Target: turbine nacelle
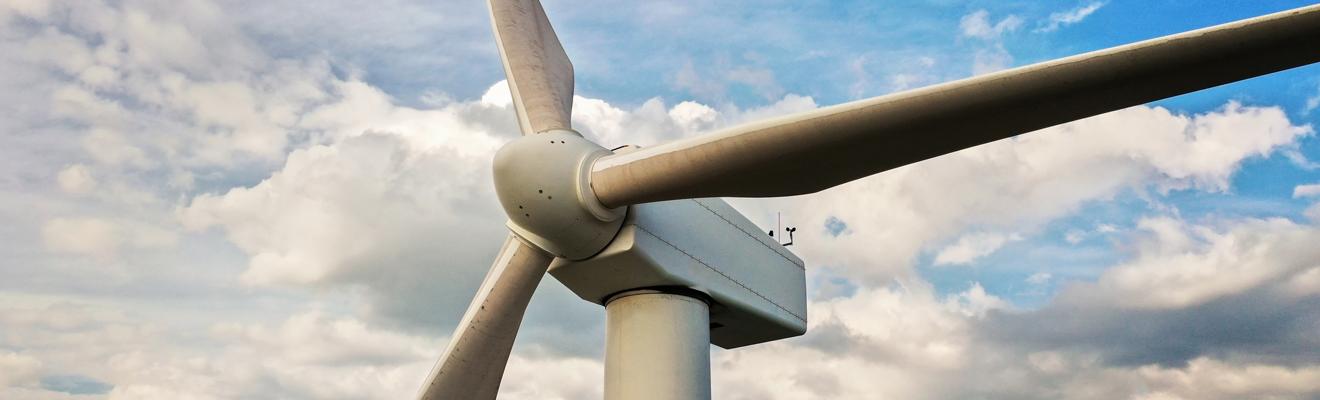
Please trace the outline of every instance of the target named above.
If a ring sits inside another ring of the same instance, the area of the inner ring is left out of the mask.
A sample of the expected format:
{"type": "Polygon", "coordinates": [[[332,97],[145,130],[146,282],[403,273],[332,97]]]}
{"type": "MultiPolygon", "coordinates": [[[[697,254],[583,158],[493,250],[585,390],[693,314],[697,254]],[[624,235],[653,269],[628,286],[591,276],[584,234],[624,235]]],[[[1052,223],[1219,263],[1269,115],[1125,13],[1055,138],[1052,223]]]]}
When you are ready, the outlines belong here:
{"type": "Polygon", "coordinates": [[[584,260],[556,259],[548,272],[584,300],[606,306],[620,293],[641,289],[680,293],[700,292],[709,304],[710,343],[728,349],[772,341],[804,334],[807,327],[805,264],[800,258],[762,232],[759,227],[721,199],[705,198],[648,203],[631,206],[618,235],[598,254],[584,260]]]}

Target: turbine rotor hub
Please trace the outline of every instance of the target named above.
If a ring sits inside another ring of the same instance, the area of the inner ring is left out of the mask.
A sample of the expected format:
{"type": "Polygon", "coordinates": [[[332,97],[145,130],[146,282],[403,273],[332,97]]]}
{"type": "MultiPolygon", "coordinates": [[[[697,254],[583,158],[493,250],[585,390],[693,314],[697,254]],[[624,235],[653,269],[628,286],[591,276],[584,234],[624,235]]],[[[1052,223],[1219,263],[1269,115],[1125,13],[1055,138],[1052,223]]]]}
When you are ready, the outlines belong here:
{"type": "Polygon", "coordinates": [[[611,242],[620,229],[627,207],[608,209],[598,201],[590,185],[590,167],[595,160],[612,153],[571,130],[550,130],[538,134],[526,135],[505,145],[495,154],[493,174],[497,196],[509,219],[507,225],[520,238],[556,256],[572,260],[580,260],[593,256],[611,242]]]}

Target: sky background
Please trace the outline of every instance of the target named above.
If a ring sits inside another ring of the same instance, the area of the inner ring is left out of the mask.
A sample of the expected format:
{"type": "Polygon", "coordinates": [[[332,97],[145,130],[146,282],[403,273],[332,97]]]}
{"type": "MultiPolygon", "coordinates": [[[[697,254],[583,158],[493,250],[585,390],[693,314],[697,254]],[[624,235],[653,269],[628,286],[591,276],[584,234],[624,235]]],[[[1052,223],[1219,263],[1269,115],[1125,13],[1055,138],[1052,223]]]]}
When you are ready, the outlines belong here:
{"type": "MultiPolygon", "coordinates": [[[[0,8],[0,302],[0,399],[388,399],[412,397],[433,364],[507,232],[489,177],[492,152],[518,134],[483,1],[6,0],[0,8]]],[[[776,199],[728,199],[754,222],[772,229],[777,214],[798,230],[793,248],[808,264],[810,332],[800,338],[712,353],[713,391],[719,399],[1320,399],[1320,266],[1320,67],[1309,66],[1078,121],[933,159],[810,195],[776,199]]],[[[545,7],[577,71],[574,126],[604,146],[651,145],[744,122],[908,89],[1306,5],[1305,1],[878,1],[642,2],[546,0],[545,7]]],[[[547,277],[532,300],[500,393],[510,399],[600,399],[604,312],[547,277]]]]}

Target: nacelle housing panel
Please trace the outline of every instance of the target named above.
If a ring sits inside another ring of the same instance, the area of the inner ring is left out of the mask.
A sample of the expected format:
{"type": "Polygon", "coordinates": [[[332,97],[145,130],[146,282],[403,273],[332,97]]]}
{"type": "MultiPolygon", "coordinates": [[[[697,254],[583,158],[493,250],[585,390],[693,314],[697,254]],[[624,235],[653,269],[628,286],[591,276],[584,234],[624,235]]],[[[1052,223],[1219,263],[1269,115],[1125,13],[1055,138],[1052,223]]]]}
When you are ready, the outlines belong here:
{"type": "Polygon", "coordinates": [[[727,349],[792,337],[805,333],[807,321],[804,262],[721,199],[688,199],[631,206],[618,236],[596,256],[580,261],[557,259],[548,272],[583,299],[603,305],[611,295],[633,289],[663,287],[685,287],[705,293],[711,299],[711,343],[727,349]]]}

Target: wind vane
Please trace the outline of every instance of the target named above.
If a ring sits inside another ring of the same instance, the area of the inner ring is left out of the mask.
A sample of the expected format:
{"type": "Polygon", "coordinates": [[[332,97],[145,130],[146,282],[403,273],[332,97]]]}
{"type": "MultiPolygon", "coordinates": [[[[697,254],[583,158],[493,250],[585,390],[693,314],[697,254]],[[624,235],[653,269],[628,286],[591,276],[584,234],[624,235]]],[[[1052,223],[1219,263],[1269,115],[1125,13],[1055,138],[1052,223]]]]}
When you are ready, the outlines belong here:
{"type": "Polygon", "coordinates": [[[777,213],[777,226],[776,230],[769,231],[769,236],[774,237],[776,231],[783,231],[787,233],[789,239],[787,243],[779,243],[785,247],[793,245],[793,234],[797,229],[794,227],[780,228],[782,224],[782,213],[777,213]]]}

